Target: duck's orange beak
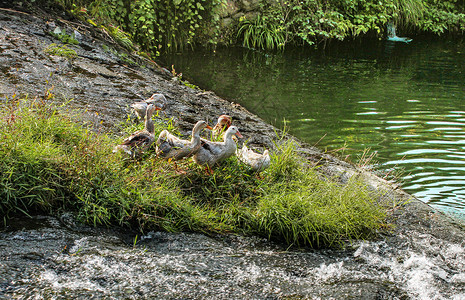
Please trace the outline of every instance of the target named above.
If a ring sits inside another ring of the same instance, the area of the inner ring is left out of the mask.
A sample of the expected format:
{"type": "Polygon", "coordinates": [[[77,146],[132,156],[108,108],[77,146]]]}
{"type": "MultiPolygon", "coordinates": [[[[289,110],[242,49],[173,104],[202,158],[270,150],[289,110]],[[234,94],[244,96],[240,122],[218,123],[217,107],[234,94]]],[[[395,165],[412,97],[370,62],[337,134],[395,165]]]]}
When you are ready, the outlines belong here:
{"type": "Polygon", "coordinates": [[[163,108],[158,107],[154,107],[156,108],[154,109],[158,111],[159,110],[163,110],[163,108]]]}
{"type": "Polygon", "coordinates": [[[237,131],[235,135],[240,138],[243,138],[242,134],[238,131],[237,131]]]}
{"type": "Polygon", "coordinates": [[[209,125],[207,125],[206,128],[210,130],[214,129],[209,125]]]}

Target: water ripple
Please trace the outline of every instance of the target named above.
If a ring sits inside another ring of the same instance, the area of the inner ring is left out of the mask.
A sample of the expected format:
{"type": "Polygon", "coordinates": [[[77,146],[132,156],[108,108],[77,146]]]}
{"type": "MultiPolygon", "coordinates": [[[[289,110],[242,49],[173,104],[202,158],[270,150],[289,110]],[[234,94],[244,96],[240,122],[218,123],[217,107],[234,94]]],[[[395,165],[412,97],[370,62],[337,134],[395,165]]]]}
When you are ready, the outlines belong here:
{"type": "MultiPolygon", "coordinates": [[[[293,54],[289,53],[278,54],[262,62],[261,55],[227,52],[223,57],[220,50],[214,55],[203,55],[196,59],[184,56],[173,61],[179,69],[202,82],[210,82],[204,88],[211,89],[243,105],[265,119],[279,126],[285,124],[279,120],[285,119],[289,121],[292,133],[311,144],[317,141],[320,148],[332,150],[347,146],[352,149],[349,154],[355,157],[367,148],[378,153],[377,159],[385,172],[393,168],[405,174],[418,174],[426,169],[434,172],[438,183],[446,184],[448,175],[448,166],[457,166],[460,170],[453,171],[465,176],[463,151],[465,147],[465,112],[463,106],[465,79],[462,73],[465,62],[465,52],[450,50],[450,44],[433,49],[429,47],[394,48],[379,52],[371,48],[368,55],[362,49],[355,54],[351,52],[325,55],[323,60],[320,53],[293,54]],[[405,160],[399,160],[399,156],[405,156],[405,160]]],[[[435,194],[429,197],[428,193],[433,192],[424,187],[411,191],[427,203],[429,198],[441,199],[431,204],[465,203],[465,197],[457,191],[453,194],[435,194]]],[[[408,177],[404,177],[404,187],[409,188],[408,177]]]]}

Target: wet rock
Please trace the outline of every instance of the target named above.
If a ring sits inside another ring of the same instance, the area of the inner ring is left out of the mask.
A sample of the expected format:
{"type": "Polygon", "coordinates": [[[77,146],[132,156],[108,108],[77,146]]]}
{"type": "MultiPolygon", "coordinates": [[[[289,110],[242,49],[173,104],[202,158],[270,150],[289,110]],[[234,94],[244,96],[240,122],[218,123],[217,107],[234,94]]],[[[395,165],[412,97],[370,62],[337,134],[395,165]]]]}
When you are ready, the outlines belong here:
{"type": "Polygon", "coordinates": [[[82,60],[78,60],[74,62],[74,65],[82,69],[82,70],[91,74],[96,74],[109,78],[115,78],[119,77],[119,75],[111,71],[107,68],[104,66],[99,65],[94,63],[87,62],[82,60]]]}

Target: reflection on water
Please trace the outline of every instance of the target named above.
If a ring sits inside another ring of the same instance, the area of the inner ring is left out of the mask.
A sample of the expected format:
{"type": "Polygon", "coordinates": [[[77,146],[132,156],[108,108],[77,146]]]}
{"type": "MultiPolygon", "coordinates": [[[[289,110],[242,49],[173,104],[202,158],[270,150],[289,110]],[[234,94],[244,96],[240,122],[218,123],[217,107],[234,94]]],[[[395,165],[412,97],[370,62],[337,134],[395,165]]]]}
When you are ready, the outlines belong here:
{"type": "Polygon", "coordinates": [[[465,54],[463,41],[421,41],[417,39],[410,44],[391,43],[384,41],[363,41],[334,45],[324,52],[295,50],[280,54],[268,54],[240,49],[220,49],[213,54],[209,52],[198,52],[164,58],[188,79],[203,88],[213,90],[222,97],[241,104],[269,122],[281,127],[285,119],[293,134],[312,144],[317,143],[320,148],[331,150],[348,146],[343,155],[351,154],[354,161],[366,147],[377,152],[378,168],[383,171],[403,170],[404,188],[421,199],[451,212],[465,214],[465,54]]]}

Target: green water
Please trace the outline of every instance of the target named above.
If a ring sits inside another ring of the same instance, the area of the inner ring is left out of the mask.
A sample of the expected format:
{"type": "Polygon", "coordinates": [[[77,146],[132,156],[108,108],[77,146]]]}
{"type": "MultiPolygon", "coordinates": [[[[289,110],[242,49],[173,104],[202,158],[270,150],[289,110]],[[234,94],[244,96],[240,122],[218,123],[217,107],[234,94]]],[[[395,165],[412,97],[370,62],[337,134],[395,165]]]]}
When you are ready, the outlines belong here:
{"type": "Polygon", "coordinates": [[[222,97],[238,103],[267,121],[281,127],[285,121],[293,134],[306,141],[328,151],[346,148],[338,151],[339,155],[347,156],[354,161],[361,158],[364,148],[377,153],[375,167],[383,173],[398,174],[405,190],[413,194],[422,200],[451,213],[465,215],[465,41],[415,40],[410,44],[381,41],[358,41],[333,45],[324,50],[294,50],[271,54],[239,48],[233,49],[218,49],[215,53],[200,51],[165,57],[165,64],[174,64],[177,73],[182,72],[184,78],[204,89],[212,90],[222,97]]]}

